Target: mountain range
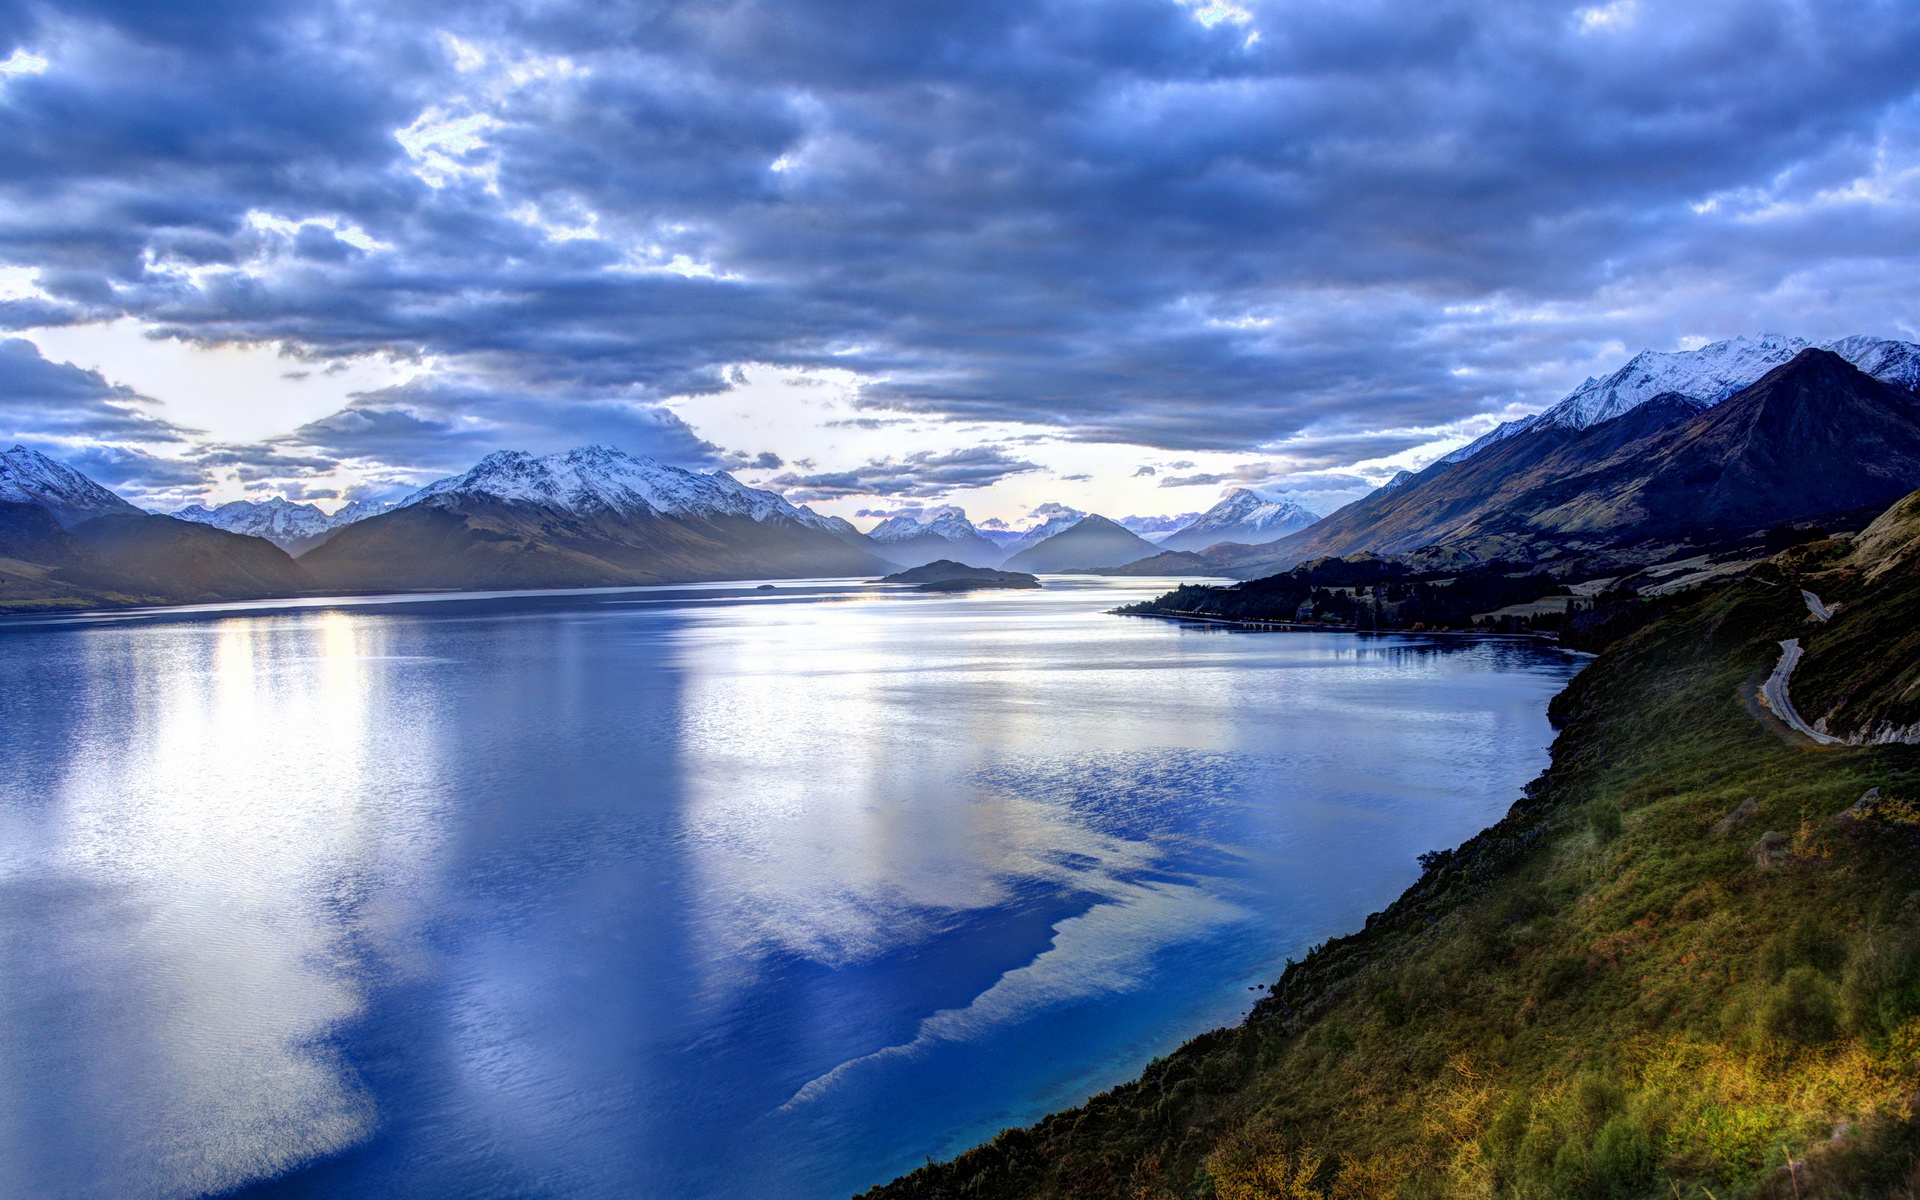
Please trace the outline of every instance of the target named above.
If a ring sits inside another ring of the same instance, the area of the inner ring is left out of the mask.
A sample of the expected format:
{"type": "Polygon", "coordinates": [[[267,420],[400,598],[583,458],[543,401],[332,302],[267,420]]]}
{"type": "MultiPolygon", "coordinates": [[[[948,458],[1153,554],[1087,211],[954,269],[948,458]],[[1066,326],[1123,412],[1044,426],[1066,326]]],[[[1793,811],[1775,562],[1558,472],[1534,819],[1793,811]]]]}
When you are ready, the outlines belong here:
{"type": "Polygon", "coordinates": [[[331,515],[309,503],[298,503],[276,496],[264,501],[235,500],[213,507],[191,505],[169,514],[179,519],[265,539],[295,556],[317,545],[335,530],[390,510],[391,505],[361,500],[350,502],[331,515]]]}
{"type": "MultiPolygon", "coordinates": [[[[1814,345],[1804,339],[1771,334],[1755,338],[1738,337],[1708,344],[1694,350],[1670,352],[1642,351],[1609,376],[1590,378],[1559,402],[1540,413],[1504,423],[1481,438],[1442,458],[1441,462],[1460,462],[1510,437],[1532,429],[1559,427],[1578,430],[1612,419],[1657,396],[1678,393],[1710,406],[1730,397],[1814,345]]],[[[1877,378],[1904,391],[1920,391],[1920,345],[1857,334],[1820,345],[1877,378]]]]}
{"type": "Polygon", "coordinates": [[[864,575],[889,572],[895,566],[845,521],[791,505],[776,494],[744,486],[725,473],[703,475],[605,447],[587,447],[542,457],[511,450],[489,455],[465,474],[440,480],[402,500],[392,511],[347,526],[301,557],[301,563],[326,587],[355,590],[581,587],[750,578],[864,575]]]}
{"type": "Polygon", "coordinates": [[[1297,534],[1238,553],[1230,565],[1235,574],[1263,574],[1323,556],[1450,549],[1467,561],[1534,561],[1598,551],[1644,558],[1684,544],[1734,538],[1786,522],[1847,519],[1887,504],[1920,484],[1920,395],[1868,375],[1834,351],[1807,347],[1757,381],[1717,403],[1671,391],[1581,428],[1562,421],[1543,421],[1491,444],[1467,459],[1439,462],[1395,488],[1378,490],[1297,534]]]}
{"type": "Polygon", "coordinates": [[[975,526],[958,506],[895,513],[869,533],[721,473],[702,474],[599,446],[542,456],[503,450],[386,508],[361,503],[332,514],[281,498],[146,514],[74,468],[18,445],[0,457],[0,604],[168,603],[309,592],[596,586],[730,579],[876,575],[937,560],[1038,572],[1264,576],[1322,556],[1415,555],[1428,567],[1495,563],[1643,563],[1752,538],[1773,525],[1820,522],[1847,528],[1920,482],[1920,346],[1861,336],[1813,347],[1796,338],[1765,337],[1718,342],[1693,351],[1641,354],[1535,417],[1510,423],[1418,473],[1404,473],[1324,519],[1283,498],[1238,488],[1190,520],[1128,518],[1136,528],[1060,504],[1041,505],[1027,530],[975,526]]]}

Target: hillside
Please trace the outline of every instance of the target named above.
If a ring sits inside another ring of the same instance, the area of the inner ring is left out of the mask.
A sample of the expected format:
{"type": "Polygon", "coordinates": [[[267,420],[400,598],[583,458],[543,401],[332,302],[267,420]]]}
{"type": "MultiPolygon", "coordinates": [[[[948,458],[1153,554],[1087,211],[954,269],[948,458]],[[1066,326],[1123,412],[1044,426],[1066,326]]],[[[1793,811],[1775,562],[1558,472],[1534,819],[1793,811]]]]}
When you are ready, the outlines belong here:
{"type": "Polygon", "coordinates": [[[1483,560],[1538,560],[1592,552],[1667,554],[1678,545],[1745,536],[1772,525],[1816,518],[1841,518],[1883,507],[1920,484],[1920,402],[1825,350],[1807,349],[1724,402],[1709,408],[1676,393],[1657,398],[1585,429],[1546,424],[1501,440],[1462,462],[1435,465],[1396,489],[1373,493],[1298,534],[1255,549],[1235,564],[1237,575],[1262,574],[1321,556],[1450,546],[1483,560]]]}
{"type": "Polygon", "coordinates": [[[1059,532],[1037,541],[1007,558],[1002,565],[1008,570],[1035,573],[1047,573],[1116,566],[1158,553],[1158,548],[1110,519],[1096,515],[1086,515],[1059,532]]]}
{"type": "MultiPolygon", "coordinates": [[[[1809,663],[1841,649],[1838,630],[1816,621],[1796,588],[1754,578],[1700,596],[1601,654],[1556,701],[1553,763],[1499,823],[1456,850],[1428,855],[1423,879],[1357,934],[1328,942],[1288,969],[1242,1026],[1207,1034],[1150,1066],[1136,1082],[868,1193],[869,1199],[1035,1197],[1214,1198],[1448,1196],[1574,1197],[1910,1195],[1920,1145],[1912,1098],[1920,1077],[1920,753],[1907,746],[1813,749],[1793,743],[1751,697],[1789,637],[1807,638],[1809,663]]],[[[1861,592],[1850,640],[1894,649],[1913,627],[1904,610],[1861,592]]],[[[1827,546],[1789,551],[1771,569],[1792,569],[1827,546]]],[[[1853,559],[1864,578],[1885,560],[1853,559]]]]}

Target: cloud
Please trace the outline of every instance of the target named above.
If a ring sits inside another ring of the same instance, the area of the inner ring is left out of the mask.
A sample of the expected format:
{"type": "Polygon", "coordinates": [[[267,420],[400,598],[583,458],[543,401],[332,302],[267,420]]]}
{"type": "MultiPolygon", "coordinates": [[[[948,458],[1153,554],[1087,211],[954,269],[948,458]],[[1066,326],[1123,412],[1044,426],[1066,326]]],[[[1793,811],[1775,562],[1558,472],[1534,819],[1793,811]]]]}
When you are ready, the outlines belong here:
{"type": "Polygon", "coordinates": [[[590,443],[604,443],[690,467],[744,466],[771,467],[780,461],[771,453],[726,465],[719,449],[697,437],[679,416],[659,405],[615,398],[577,399],[569,396],[497,389],[484,379],[434,379],[363,394],[345,409],[302,426],[271,444],[273,452],[301,455],[337,464],[352,461],[407,465],[427,475],[463,470],[484,454],[504,448],[546,453],[590,443]]]}
{"type": "Polygon", "coordinates": [[[899,459],[874,460],[852,470],[812,474],[782,474],[763,485],[782,492],[792,502],[807,502],[862,495],[941,498],[953,491],[985,487],[1013,475],[1041,469],[1037,464],[1014,458],[998,446],[978,446],[948,453],[918,452],[899,459]]]}
{"type": "MultiPolygon", "coordinates": [[[[287,446],[417,473],[448,469],[480,450],[601,438],[716,466],[726,459],[657,408],[668,397],[724,390],[737,363],[853,372],[867,382],[852,428],[915,420],[1020,422],[1072,440],[1266,455],[1308,471],[1353,463],[1377,431],[1431,431],[1514,405],[1540,406],[1640,347],[1774,327],[1816,338],[1861,331],[1916,336],[1920,215],[1920,7],[1841,0],[1705,0],[1682,6],[1396,0],[1364,5],[958,0],[935,9],[816,0],[719,8],[690,2],[178,5],[84,2],[0,7],[0,32],[25,68],[1,82],[0,265],[33,269],[34,295],[0,300],[0,322],[12,327],[130,317],[183,339],[289,343],[323,360],[377,351],[415,355],[447,374],[428,390],[372,396],[301,430],[287,446]]],[[[75,398],[67,437],[134,437],[145,412],[132,396],[75,398]]]]}
{"type": "Polygon", "coordinates": [[[111,384],[97,372],[47,360],[32,342],[18,338],[0,339],[0,440],[48,440],[119,442],[179,442],[192,433],[170,423],[151,412],[151,401],[127,388],[111,384]]]}

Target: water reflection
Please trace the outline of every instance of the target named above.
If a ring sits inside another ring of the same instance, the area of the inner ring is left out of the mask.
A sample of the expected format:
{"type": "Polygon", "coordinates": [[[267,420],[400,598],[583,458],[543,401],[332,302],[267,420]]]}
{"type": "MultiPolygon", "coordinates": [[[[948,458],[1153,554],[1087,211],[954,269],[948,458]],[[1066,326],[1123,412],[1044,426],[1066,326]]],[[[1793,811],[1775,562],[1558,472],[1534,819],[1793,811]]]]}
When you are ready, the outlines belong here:
{"type": "Polygon", "coordinates": [[[1498,813],[1544,757],[1544,700],[1573,669],[1565,659],[1511,644],[1219,634],[1100,615],[1156,582],[963,597],[753,594],[720,588],[17,625],[0,633],[0,712],[11,739],[0,789],[0,1194],[175,1198],[254,1185],[257,1196],[821,1196],[844,1194],[1117,1080],[1199,1028],[1231,1017],[1283,956],[1355,920],[1409,880],[1418,851],[1455,842],[1498,813]]]}

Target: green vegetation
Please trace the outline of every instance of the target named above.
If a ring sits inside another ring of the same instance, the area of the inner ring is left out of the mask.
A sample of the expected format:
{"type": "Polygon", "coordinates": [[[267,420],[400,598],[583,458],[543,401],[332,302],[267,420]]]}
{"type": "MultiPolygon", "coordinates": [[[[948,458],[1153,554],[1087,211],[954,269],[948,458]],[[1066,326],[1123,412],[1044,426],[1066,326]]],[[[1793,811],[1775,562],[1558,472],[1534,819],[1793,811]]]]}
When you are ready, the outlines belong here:
{"type": "Polygon", "coordinates": [[[1465,630],[1474,628],[1474,614],[1568,592],[1559,579],[1498,564],[1444,572],[1422,571],[1396,559],[1365,554],[1316,560],[1285,572],[1223,588],[1186,584],[1161,597],[1115,610],[1123,615],[1207,617],[1237,622],[1314,624],[1361,630],[1465,630]]]}
{"type": "MultiPolygon", "coordinates": [[[[1493,1196],[1510,1197],[1913,1196],[1920,1174],[1920,747],[1811,749],[1787,743],[1751,700],[1753,689],[1779,658],[1778,639],[1810,635],[1808,612],[1796,588],[1751,579],[1672,603],[1675,610],[1610,646],[1556,701],[1553,765],[1501,821],[1456,850],[1426,855],[1423,879],[1359,933],[1327,942],[1287,970],[1242,1026],[1209,1033],[1148,1067],[1138,1080],[869,1193],[868,1198],[1124,1197],[1128,1200],[1493,1196]]],[[[1866,647],[1909,635],[1898,604],[1878,623],[1863,584],[1850,629],[1815,630],[1807,663],[1839,654],[1820,637],[1866,647]]],[[[1854,553],[1820,541],[1788,552],[1780,562],[1803,572],[1816,556],[1854,553]]],[[[1913,657],[1872,667],[1893,678],[1913,657]]]]}

